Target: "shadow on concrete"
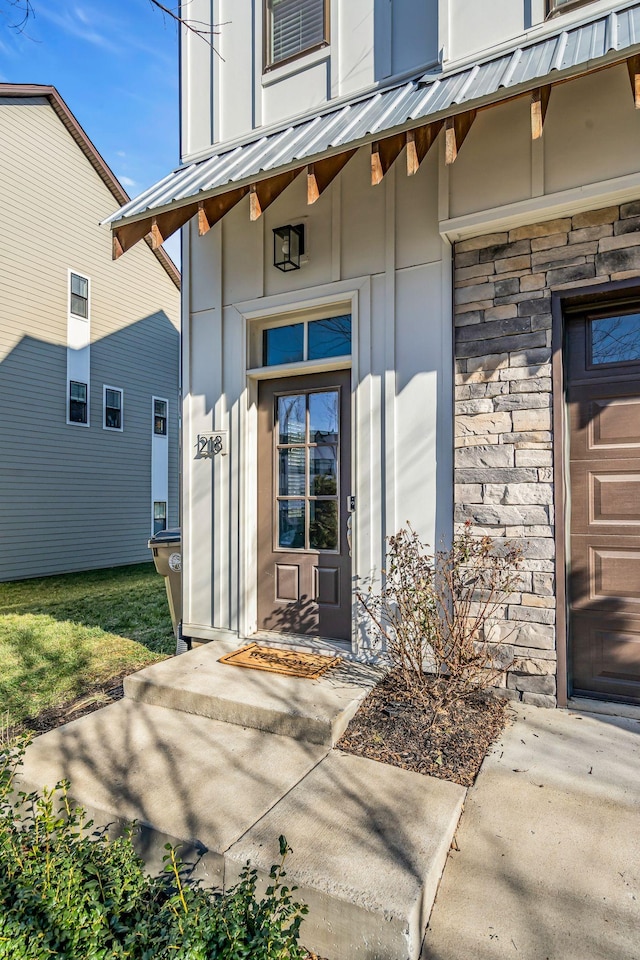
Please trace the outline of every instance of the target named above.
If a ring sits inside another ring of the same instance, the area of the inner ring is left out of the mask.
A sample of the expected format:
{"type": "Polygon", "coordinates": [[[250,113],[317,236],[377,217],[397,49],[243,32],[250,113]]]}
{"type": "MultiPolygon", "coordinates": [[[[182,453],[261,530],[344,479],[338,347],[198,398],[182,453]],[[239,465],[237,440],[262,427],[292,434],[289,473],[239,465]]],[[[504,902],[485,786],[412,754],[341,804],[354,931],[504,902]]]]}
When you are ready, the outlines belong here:
{"type": "Polygon", "coordinates": [[[487,960],[519,956],[532,960],[561,957],[565,960],[637,960],[640,913],[640,840],[636,826],[640,812],[640,722],[520,708],[518,721],[503,736],[468,795],[457,836],[459,851],[451,851],[426,936],[421,960],[458,960],[462,955],[487,960]]]}

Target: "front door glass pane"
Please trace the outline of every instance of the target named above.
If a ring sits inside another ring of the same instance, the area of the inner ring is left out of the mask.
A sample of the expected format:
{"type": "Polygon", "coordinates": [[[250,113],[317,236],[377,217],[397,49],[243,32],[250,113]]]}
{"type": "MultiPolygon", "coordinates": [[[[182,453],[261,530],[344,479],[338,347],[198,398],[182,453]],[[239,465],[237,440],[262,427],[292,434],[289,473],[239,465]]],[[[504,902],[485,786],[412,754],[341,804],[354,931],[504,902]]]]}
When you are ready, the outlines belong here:
{"type": "Polygon", "coordinates": [[[315,496],[331,496],[337,494],[337,446],[331,445],[321,445],[310,448],[310,495],[315,496]]]}
{"type": "Polygon", "coordinates": [[[278,515],[277,528],[277,547],[284,550],[334,551],[339,549],[339,442],[340,392],[336,389],[278,396],[276,406],[276,448],[275,509],[278,515]]]}
{"type": "Polygon", "coordinates": [[[629,314],[629,315],[599,319],[591,321],[591,349],[592,361],[594,365],[601,364],[620,363],[640,360],[640,314],[629,314]]]}
{"type": "Polygon", "coordinates": [[[339,410],[339,391],[326,391],[309,395],[310,442],[315,443],[336,443],[338,438],[339,410]]]}
{"type": "Polygon", "coordinates": [[[267,366],[289,363],[299,362],[304,359],[304,327],[303,323],[271,328],[264,331],[263,338],[263,364],[267,366]]]}
{"type": "Polygon", "coordinates": [[[305,500],[281,500],[278,505],[279,511],[279,528],[278,546],[282,548],[296,549],[305,548],[305,500]]]}
{"type": "Polygon", "coordinates": [[[308,323],[308,359],[312,360],[340,356],[345,356],[351,354],[351,319],[349,315],[315,321],[308,323]]]}
{"type": "Polygon", "coordinates": [[[306,400],[305,395],[291,395],[279,397],[278,402],[279,444],[286,444],[305,442],[306,408],[306,400]]]}
{"type": "Polygon", "coordinates": [[[310,549],[325,550],[338,550],[338,513],[336,500],[310,501],[309,545],[310,549]]]}
{"type": "Polygon", "coordinates": [[[304,446],[279,450],[279,495],[284,496],[305,496],[305,460],[306,450],[304,446]]]}

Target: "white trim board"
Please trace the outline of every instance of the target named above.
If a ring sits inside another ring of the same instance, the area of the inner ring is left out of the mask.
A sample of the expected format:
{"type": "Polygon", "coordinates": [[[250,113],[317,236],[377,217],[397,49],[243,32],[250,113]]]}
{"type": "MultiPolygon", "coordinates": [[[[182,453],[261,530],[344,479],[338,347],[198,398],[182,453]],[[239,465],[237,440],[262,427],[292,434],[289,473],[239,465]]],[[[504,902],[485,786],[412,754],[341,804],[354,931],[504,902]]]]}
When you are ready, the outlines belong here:
{"type": "MultiPolygon", "coordinates": [[[[257,630],[257,563],[255,537],[257,516],[256,471],[247,467],[255,464],[257,456],[257,397],[259,380],[275,376],[293,376],[319,370],[313,361],[274,368],[248,368],[250,322],[268,319],[277,320],[279,316],[297,313],[305,314],[323,307],[332,308],[343,303],[352,316],[352,351],[350,359],[336,358],[334,365],[330,360],[321,362],[325,369],[338,369],[350,366],[352,371],[352,489],[358,501],[365,502],[367,478],[373,468],[372,462],[358,477],[358,418],[368,416],[363,405],[362,392],[367,389],[362,382],[370,371],[370,355],[366,365],[360,359],[360,342],[371,343],[370,325],[371,278],[367,276],[356,280],[335,282],[299,291],[285,293],[234,304],[234,308],[242,318],[245,349],[242,375],[245,379],[246,389],[238,425],[239,433],[238,442],[245,468],[240,474],[239,523],[239,556],[245,559],[239,564],[238,603],[239,635],[250,636],[257,630]]],[[[371,567],[370,559],[358,557],[358,514],[356,510],[353,535],[352,570],[371,567]]],[[[351,647],[354,651],[358,645],[357,623],[352,619],[353,629],[351,647]]],[[[375,448],[368,447],[368,458],[375,458],[375,448]]]]}
{"type": "Polygon", "coordinates": [[[640,172],[621,177],[589,184],[548,195],[535,197],[457,217],[440,221],[439,228],[441,235],[452,243],[486,233],[500,232],[529,224],[573,215],[583,211],[617,205],[640,198],[640,172]]]}

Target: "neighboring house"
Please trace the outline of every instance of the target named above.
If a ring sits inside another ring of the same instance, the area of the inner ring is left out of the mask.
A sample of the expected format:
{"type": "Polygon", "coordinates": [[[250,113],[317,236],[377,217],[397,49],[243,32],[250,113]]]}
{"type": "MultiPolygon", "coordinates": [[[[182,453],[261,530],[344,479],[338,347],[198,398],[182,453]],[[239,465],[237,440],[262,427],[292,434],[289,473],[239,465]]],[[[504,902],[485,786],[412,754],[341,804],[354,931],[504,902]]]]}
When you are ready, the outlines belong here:
{"type": "Polygon", "coordinates": [[[188,16],[222,23],[218,56],[189,31],[182,43],[183,166],[110,218],[118,256],[150,231],[155,245],[182,225],[188,279],[183,292],[185,633],[203,639],[262,636],[322,638],[365,656],[368,640],[354,592],[357,579],[380,575],[386,538],[407,521],[435,547],[467,520],[474,532],[517,540],[525,552],[522,592],[509,598],[493,636],[504,640],[516,659],[503,680],[512,697],[537,705],[565,704],[572,695],[640,703],[640,65],[640,2],[568,0],[253,0],[193,0],[188,16]],[[226,431],[227,452],[204,456],[211,431],[226,431]]]}
{"type": "Polygon", "coordinates": [[[130,259],[112,262],[110,237],[99,224],[116,203],[126,203],[127,195],[53,87],[0,84],[0,397],[0,581],[150,560],[147,541],[156,528],[178,523],[179,273],[167,255],[141,244],[130,259]]]}

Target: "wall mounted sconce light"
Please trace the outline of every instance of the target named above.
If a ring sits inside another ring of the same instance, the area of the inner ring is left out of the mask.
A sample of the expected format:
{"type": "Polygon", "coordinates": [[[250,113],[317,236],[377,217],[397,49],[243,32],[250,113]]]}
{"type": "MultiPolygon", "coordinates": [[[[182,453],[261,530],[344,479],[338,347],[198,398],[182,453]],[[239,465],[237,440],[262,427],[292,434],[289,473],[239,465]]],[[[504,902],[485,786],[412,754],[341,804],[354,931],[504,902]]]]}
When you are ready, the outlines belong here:
{"type": "Polygon", "coordinates": [[[294,225],[289,224],[274,229],[274,266],[284,272],[299,269],[301,264],[301,257],[305,251],[305,233],[304,224],[294,225]]]}

